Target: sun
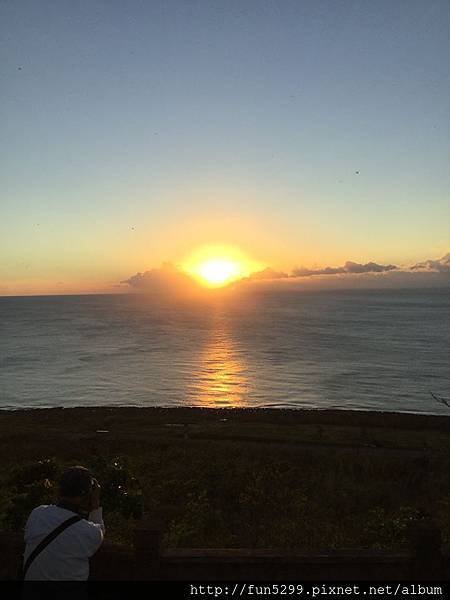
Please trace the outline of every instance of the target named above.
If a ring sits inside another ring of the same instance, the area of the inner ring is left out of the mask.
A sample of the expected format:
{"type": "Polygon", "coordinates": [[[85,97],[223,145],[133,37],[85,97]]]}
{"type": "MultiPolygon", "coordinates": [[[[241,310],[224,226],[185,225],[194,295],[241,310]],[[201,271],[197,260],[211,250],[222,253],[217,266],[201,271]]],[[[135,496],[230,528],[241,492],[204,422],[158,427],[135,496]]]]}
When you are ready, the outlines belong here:
{"type": "Polygon", "coordinates": [[[240,265],[235,261],[227,259],[211,259],[199,265],[198,269],[198,273],[203,280],[211,287],[220,287],[234,280],[240,276],[241,272],[240,265]]]}
{"type": "Polygon", "coordinates": [[[212,288],[220,288],[245,277],[259,268],[258,263],[249,259],[238,249],[234,247],[214,246],[205,246],[196,250],[184,261],[183,268],[188,274],[192,276],[204,286],[212,288]]]}

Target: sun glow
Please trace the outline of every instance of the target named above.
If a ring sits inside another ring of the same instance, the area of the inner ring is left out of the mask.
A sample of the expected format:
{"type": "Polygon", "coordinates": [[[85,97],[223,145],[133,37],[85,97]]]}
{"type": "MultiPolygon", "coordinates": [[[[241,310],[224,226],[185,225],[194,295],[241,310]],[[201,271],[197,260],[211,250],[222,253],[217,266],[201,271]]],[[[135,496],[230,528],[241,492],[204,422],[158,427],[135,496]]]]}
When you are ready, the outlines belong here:
{"type": "Polygon", "coordinates": [[[237,278],[240,273],[240,268],[238,264],[230,260],[218,259],[212,259],[200,265],[198,271],[200,276],[211,286],[221,286],[237,278]]]}
{"type": "Polygon", "coordinates": [[[238,249],[231,247],[206,246],[196,250],[183,264],[183,269],[205,286],[213,288],[223,287],[235,281],[243,278],[247,276],[252,272],[260,268],[259,264],[249,259],[238,249]]]}

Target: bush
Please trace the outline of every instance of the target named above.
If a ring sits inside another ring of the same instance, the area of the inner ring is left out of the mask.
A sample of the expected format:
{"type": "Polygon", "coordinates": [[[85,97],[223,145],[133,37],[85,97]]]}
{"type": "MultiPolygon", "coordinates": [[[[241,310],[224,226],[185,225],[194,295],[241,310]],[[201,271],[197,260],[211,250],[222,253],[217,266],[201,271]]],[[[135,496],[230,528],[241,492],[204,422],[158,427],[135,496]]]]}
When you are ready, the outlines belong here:
{"type": "MultiPolygon", "coordinates": [[[[37,506],[53,503],[57,500],[59,478],[65,467],[52,458],[31,462],[10,469],[5,478],[5,482],[0,500],[1,513],[0,518],[1,527],[8,530],[18,531],[23,530],[30,512],[37,506]]],[[[115,515],[113,521],[117,524],[119,520],[126,521],[142,517],[142,494],[137,480],[125,465],[124,461],[119,458],[108,459],[103,458],[93,460],[88,466],[99,480],[102,486],[101,502],[107,512],[115,515]]]]}

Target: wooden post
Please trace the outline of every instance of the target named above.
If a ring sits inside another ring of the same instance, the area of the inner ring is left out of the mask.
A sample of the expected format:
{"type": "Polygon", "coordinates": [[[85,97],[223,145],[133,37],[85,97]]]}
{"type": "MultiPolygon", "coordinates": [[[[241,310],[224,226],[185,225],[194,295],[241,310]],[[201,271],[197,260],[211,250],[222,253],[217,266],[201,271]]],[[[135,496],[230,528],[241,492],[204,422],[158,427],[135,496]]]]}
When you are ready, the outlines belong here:
{"type": "Polygon", "coordinates": [[[135,557],[138,562],[142,562],[145,560],[158,560],[160,556],[162,533],[160,528],[157,524],[149,522],[140,522],[136,528],[134,534],[134,547],[135,557]]]}

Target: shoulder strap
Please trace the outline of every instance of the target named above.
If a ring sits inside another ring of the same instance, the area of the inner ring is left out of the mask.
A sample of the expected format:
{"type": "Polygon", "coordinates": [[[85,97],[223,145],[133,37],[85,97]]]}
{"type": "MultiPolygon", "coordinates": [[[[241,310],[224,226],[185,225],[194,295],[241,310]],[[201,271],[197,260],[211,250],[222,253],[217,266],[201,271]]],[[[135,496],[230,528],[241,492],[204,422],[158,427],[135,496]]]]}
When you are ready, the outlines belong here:
{"type": "Polygon", "coordinates": [[[63,522],[57,527],[53,530],[43,539],[29,555],[24,565],[22,572],[22,577],[23,579],[31,564],[42,551],[59,535],[68,527],[83,519],[78,515],[74,515],[63,522]]]}

